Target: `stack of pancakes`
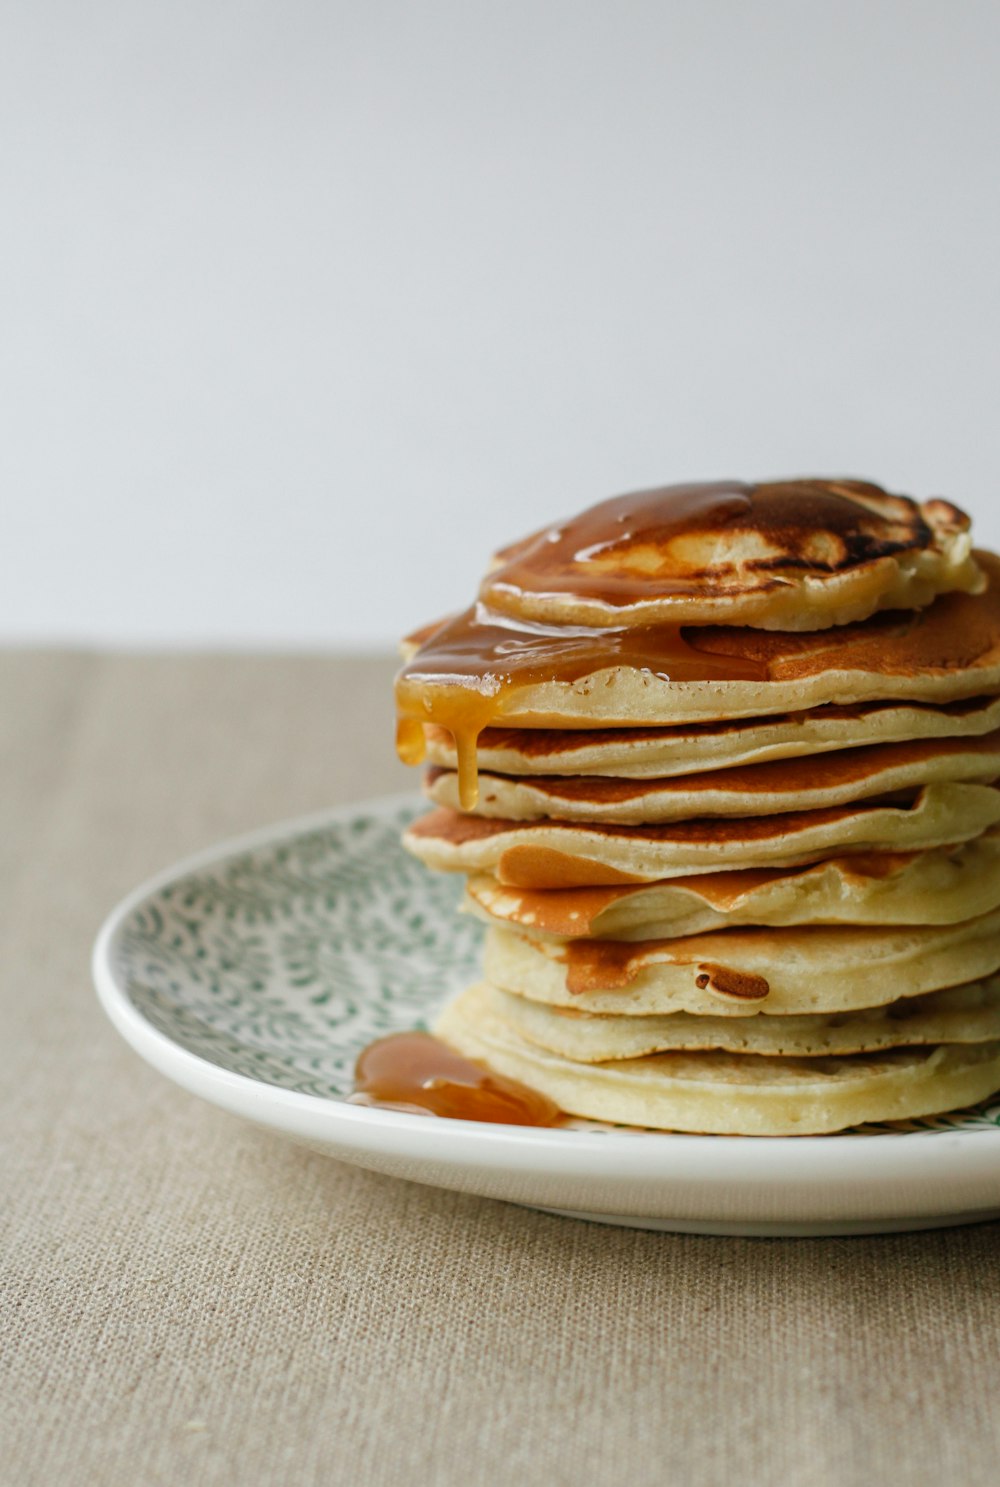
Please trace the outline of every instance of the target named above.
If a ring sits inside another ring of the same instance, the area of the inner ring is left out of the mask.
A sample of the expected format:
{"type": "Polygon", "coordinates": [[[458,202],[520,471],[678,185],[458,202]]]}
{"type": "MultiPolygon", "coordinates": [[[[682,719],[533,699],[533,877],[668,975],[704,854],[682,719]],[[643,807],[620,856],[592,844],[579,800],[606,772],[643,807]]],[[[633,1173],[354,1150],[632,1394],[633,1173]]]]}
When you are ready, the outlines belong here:
{"type": "Polygon", "coordinates": [[[671,487],[614,499],[499,553],[471,611],[418,633],[397,683],[403,757],[429,757],[426,789],[436,808],[409,829],[405,845],[432,868],[468,874],[466,907],[488,924],[483,979],[444,1010],[435,1032],[455,1049],[543,1092],[573,1115],[646,1127],[739,1134],[808,1134],[962,1108],[1000,1089],[1000,714],[1000,558],[972,550],[968,517],[943,500],[918,504],[859,481],[671,487]]]}

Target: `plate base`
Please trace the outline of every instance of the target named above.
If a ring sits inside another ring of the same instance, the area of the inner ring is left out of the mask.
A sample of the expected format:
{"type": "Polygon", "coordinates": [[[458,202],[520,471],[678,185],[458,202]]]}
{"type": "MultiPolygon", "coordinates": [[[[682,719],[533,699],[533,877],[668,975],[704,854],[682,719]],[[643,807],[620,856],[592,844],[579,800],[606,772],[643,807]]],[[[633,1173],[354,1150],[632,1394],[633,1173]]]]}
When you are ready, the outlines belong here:
{"type": "Polygon", "coordinates": [[[1000,1220],[1000,1208],[952,1214],[881,1220],[778,1222],[688,1220],[572,1211],[532,1205],[539,1211],[556,1216],[596,1223],[654,1231],[727,1237],[776,1238],[800,1238],[874,1235],[951,1227],[1000,1220]]]}
{"type": "Polygon", "coordinates": [[[598,1223],[687,1234],[783,1237],[885,1233],[979,1222],[1000,1217],[1000,1099],[978,1108],[860,1132],[784,1141],[626,1131],[592,1125],[553,1131],[429,1119],[348,1104],[357,1054],[377,1037],[426,1025],[441,1002],[480,977],[480,925],[456,912],[458,884],[447,874],[430,873],[401,847],[400,833],[424,807],[410,797],[353,806],[297,823],[280,824],[182,863],[130,895],[107,920],[94,951],[94,974],[105,1009],[124,1036],[151,1064],[186,1089],[245,1119],[374,1170],[598,1223]]]}

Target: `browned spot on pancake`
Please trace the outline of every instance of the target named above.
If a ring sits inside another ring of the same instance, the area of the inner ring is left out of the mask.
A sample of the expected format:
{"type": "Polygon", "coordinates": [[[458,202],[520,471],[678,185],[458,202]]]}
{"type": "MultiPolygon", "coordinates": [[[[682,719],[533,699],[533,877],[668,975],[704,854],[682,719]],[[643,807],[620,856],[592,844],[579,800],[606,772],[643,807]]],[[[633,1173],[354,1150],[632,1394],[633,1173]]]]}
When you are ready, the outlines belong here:
{"type": "Polygon", "coordinates": [[[620,884],[636,884],[643,881],[641,877],[601,863],[546,847],[523,844],[504,849],[495,870],[498,880],[505,885],[530,889],[566,889],[596,885],[620,884]]]}
{"type": "MultiPolygon", "coordinates": [[[[656,842],[675,842],[685,845],[740,843],[745,842],[762,843],[778,839],[786,840],[815,827],[844,821],[856,816],[863,816],[882,806],[905,809],[912,807],[920,792],[900,791],[863,802],[803,811],[782,813],[764,817],[700,818],[658,825],[625,826],[617,828],[588,822],[581,830],[603,836],[620,836],[627,839],[656,842]]],[[[539,828],[563,825],[564,830],[573,830],[572,826],[554,822],[541,822],[539,828]]]]}
{"type": "Polygon", "coordinates": [[[709,962],[699,964],[695,983],[699,989],[707,990],[724,998],[746,1001],[762,1000],[770,994],[769,982],[762,976],[709,962]]]}
{"type": "Polygon", "coordinates": [[[861,852],[837,859],[835,864],[844,876],[868,879],[885,879],[903,872],[921,853],[915,852],[861,852]]]}
{"type": "MultiPolygon", "coordinates": [[[[679,880],[674,880],[674,886],[693,892],[716,910],[723,911],[730,909],[742,898],[760,888],[778,880],[792,878],[807,873],[810,869],[809,865],[772,869],[741,869],[689,876],[679,880]]],[[[647,884],[647,888],[657,885],[647,884]]]]}
{"type": "Polygon", "coordinates": [[[467,815],[449,808],[442,807],[431,811],[414,822],[407,828],[407,834],[415,837],[439,840],[459,847],[469,841],[489,838],[509,830],[518,823],[503,820],[467,815]]]}

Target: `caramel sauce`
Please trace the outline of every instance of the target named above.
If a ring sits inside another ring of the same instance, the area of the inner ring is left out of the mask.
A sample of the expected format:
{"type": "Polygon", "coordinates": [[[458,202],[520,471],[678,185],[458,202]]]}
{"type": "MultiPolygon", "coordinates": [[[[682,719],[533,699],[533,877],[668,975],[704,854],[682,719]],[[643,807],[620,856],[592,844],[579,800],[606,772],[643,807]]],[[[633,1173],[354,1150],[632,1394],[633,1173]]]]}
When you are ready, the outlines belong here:
{"type": "MultiPolygon", "coordinates": [[[[396,678],[397,749],[404,762],[418,765],[426,754],[425,724],[443,728],[455,739],[461,809],[472,810],[477,802],[477,742],[482,731],[518,715],[518,697],[530,688],[552,684],[575,685],[610,667],[627,668],[667,682],[785,681],[827,670],[874,670],[905,673],[939,667],[953,671],[997,650],[997,609],[974,598],[967,615],[960,595],[945,596],[925,615],[906,612],[814,634],[641,622],[627,608],[670,593],[725,593],[732,576],[731,556],[747,534],[767,549],[767,557],[739,559],[767,586],[786,584],[785,568],[828,573],[850,567],[880,583],[874,558],[923,544],[930,536],[915,504],[858,481],[801,480],[751,486],[738,482],[672,486],[615,498],[505,549],[481,587],[479,602],[455,618],[425,628],[414,637],[417,648],[396,678]],[[622,616],[622,623],[544,623],[518,614],[518,596],[573,601],[599,599],[622,616]],[[881,514],[866,515],[865,500],[874,496],[881,514]]],[[[545,717],[537,714],[529,721],[544,727],[545,717]]]]}
{"type": "Polygon", "coordinates": [[[643,882],[635,885],[550,887],[541,889],[501,886],[490,876],[474,877],[467,886],[468,895],[498,922],[530,927],[571,941],[592,937],[594,925],[605,910],[625,899],[671,889],[697,897],[716,910],[726,911],[759,888],[778,881],[814,876],[832,869],[846,877],[885,879],[903,873],[913,862],[919,853],[868,851],[827,859],[820,862],[767,869],[739,869],[643,882]]]}
{"type": "Polygon", "coordinates": [[[766,978],[755,973],[744,972],[714,963],[701,963],[698,968],[699,972],[696,978],[696,985],[701,989],[706,989],[715,994],[730,999],[751,1001],[762,1000],[769,996],[770,987],[766,978]]]}
{"type": "Polygon", "coordinates": [[[517,693],[536,685],[577,682],[597,671],[616,666],[631,668],[670,681],[767,680],[768,667],[762,660],[698,648],[697,631],[672,625],[633,626],[609,629],[583,626],[548,626],[494,614],[478,604],[432,631],[396,679],[397,751],[406,764],[420,764],[426,752],[424,723],[445,728],[455,740],[460,801],[464,810],[472,810],[478,798],[476,751],[479,734],[501,718],[517,693]]]}
{"type": "Polygon", "coordinates": [[[501,852],[495,871],[501,885],[543,890],[562,890],[580,887],[645,884],[648,880],[643,877],[609,865],[565,852],[528,843],[507,848],[501,852]]]}
{"type": "Polygon", "coordinates": [[[636,943],[590,939],[567,943],[559,957],[566,965],[566,987],[571,996],[591,991],[621,990],[627,987],[638,973],[637,961],[649,947],[648,941],[636,943]]]}
{"type": "Polygon", "coordinates": [[[494,604],[508,594],[530,592],[595,597],[609,604],[629,605],[653,589],[657,595],[691,592],[699,587],[696,576],[664,571],[663,555],[677,540],[693,532],[730,528],[750,519],[753,510],[752,487],[739,481],[677,485],[633,493],[603,501],[562,524],[546,528],[498,552],[498,565],[484,580],[483,591],[494,604]]]}
{"type": "MultiPolygon", "coordinates": [[[[498,553],[498,566],[485,578],[480,595],[498,609],[526,594],[597,599],[609,606],[627,606],[647,598],[699,593],[725,582],[732,569],[724,551],[735,535],[747,533],[770,554],[760,566],[769,570],[783,565],[830,573],[891,553],[927,544],[932,535],[915,504],[905,498],[891,498],[878,486],[854,480],[801,479],[752,485],[736,481],[682,484],[629,493],[600,503],[566,521],[540,531],[498,553]],[[865,496],[879,503],[880,514],[865,509],[865,496]]],[[[772,573],[771,582],[782,583],[781,575],[772,573]]]]}
{"type": "Polygon", "coordinates": [[[483,1064],[467,1059],[430,1034],[416,1031],[394,1034],[375,1041],[363,1050],[356,1063],[354,1103],[440,1117],[527,1126],[552,1126],[560,1120],[562,1112],[548,1097],[518,1082],[495,1073],[483,1064]]]}
{"type": "MultiPolygon", "coordinates": [[[[598,939],[569,942],[557,957],[566,965],[566,987],[571,996],[593,991],[624,990],[634,980],[651,951],[661,944],[676,949],[682,941],[624,942],[598,939]]],[[[676,959],[674,963],[696,965],[695,983],[699,989],[709,991],[725,999],[744,1001],[764,1000],[770,993],[769,983],[763,976],[712,962],[699,962],[676,959]]]]}
{"type": "Polygon", "coordinates": [[[469,880],[467,894],[498,922],[529,926],[568,940],[590,938],[595,923],[603,912],[623,899],[664,890],[676,890],[698,897],[715,909],[731,909],[738,900],[759,887],[783,878],[799,876],[810,871],[809,864],[773,869],[742,869],[649,881],[627,886],[578,886],[538,889],[499,886],[500,901],[495,900],[495,880],[485,876],[469,880]]]}

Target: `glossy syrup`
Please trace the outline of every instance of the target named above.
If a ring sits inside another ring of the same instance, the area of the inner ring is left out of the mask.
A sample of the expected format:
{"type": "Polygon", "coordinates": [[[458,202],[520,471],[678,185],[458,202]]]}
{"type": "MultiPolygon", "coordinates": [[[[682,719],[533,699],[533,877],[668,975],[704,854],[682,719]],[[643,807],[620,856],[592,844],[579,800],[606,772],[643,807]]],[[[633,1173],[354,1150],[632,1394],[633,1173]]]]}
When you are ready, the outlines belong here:
{"type": "Polygon", "coordinates": [[[765,680],[769,672],[765,661],[698,648],[696,630],[665,624],[612,628],[542,625],[495,614],[478,604],[434,630],[400,672],[396,680],[397,748],[404,763],[419,764],[425,753],[424,723],[445,727],[455,739],[462,808],[471,810],[477,799],[476,744],[480,733],[508,714],[518,694],[529,688],[554,683],[572,684],[600,670],[620,665],[669,681],[765,680]]]}
{"type": "Polygon", "coordinates": [[[506,597],[526,593],[546,593],[574,598],[592,597],[612,605],[627,605],[650,595],[688,594],[699,589],[700,576],[685,571],[681,553],[676,552],[677,539],[693,534],[723,532],[755,518],[754,487],[736,481],[676,485],[631,493],[599,503],[572,518],[512,544],[498,553],[498,565],[482,583],[483,597],[502,606],[506,597]]]}
{"type": "Polygon", "coordinates": [[[366,1046],[356,1062],[353,1102],[425,1115],[526,1126],[552,1126],[561,1119],[561,1110],[546,1096],[462,1056],[431,1034],[415,1031],[389,1035],[366,1046]]]}
{"type": "Polygon", "coordinates": [[[932,535],[912,501],[890,497],[880,487],[856,480],[801,479],[755,484],[733,481],[682,484],[640,491],[607,500],[505,548],[482,585],[481,598],[504,610],[525,594],[600,600],[604,606],[628,606],[649,598],[697,594],[724,577],[729,566],[725,551],[744,532],[773,556],[814,571],[833,571],[838,567],[925,543],[932,535]],[[883,514],[877,517],[863,502],[872,499],[883,514]]]}
{"type": "MultiPolygon", "coordinates": [[[[658,597],[704,593],[731,577],[729,553],[743,551],[743,562],[762,542],[776,583],[783,564],[821,572],[868,562],[877,556],[920,545],[930,536],[915,504],[861,481],[806,479],[751,485],[736,481],[674,485],[613,498],[504,548],[481,586],[479,602],[459,616],[420,635],[417,650],[397,678],[398,750],[405,763],[419,763],[424,755],[424,723],[448,728],[456,741],[461,807],[472,810],[477,800],[476,743],[481,731],[516,712],[516,694],[547,684],[571,684],[608,667],[621,666],[677,683],[769,679],[769,667],[763,658],[726,654],[726,632],[713,629],[711,642],[699,644],[699,628],[637,622],[636,606],[658,597]],[[578,601],[601,601],[603,618],[596,623],[546,624],[524,618],[539,595],[572,606],[578,601]],[[622,625],[608,628],[607,609],[622,611],[622,625]]],[[[730,639],[732,650],[746,651],[745,643],[730,639]]]]}

